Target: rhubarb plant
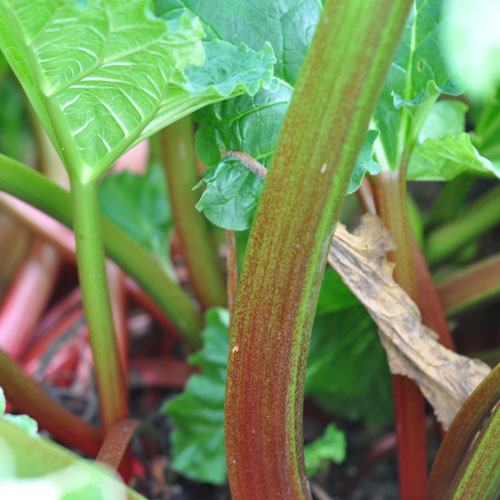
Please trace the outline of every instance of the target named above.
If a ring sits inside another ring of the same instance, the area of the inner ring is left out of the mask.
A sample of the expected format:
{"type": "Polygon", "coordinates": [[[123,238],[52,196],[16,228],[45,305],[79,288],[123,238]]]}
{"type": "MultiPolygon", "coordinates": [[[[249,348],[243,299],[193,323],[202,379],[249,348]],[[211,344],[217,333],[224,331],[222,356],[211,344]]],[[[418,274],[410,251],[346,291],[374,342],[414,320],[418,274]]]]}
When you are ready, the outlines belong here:
{"type": "MultiPolygon", "coordinates": [[[[338,416],[378,423],[390,420],[392,401],[386,357],[369,314],[331,269],[325,274],[326,257],[342,207],[350,211],[355,190],[366,211],[376,211],[389,230],[397,248],[389,252],[398,286],[421,307],[424,324],[435,329],[448,348],[454,346],[422,253],[412,242],[411,226],[430,266],[437,266],[450,256],[453,267],[475,256],[478,237],[500,222],[497,188],[469,206],[467,195],[474,178],[499,179],[497,31],[493,22],[496,5],[485,0],[481,16],[472,1],[408,0],[312,0],[200,2],[196,0],[0,0],[0,95],[14,96],[0,111],[0,148],[12,157],[27,162],[30,138],[22,119],[25,107],[7,69],[11,69],[25,93],[36,123],[40,122],[69,176],[71,194],[14,159],[0,154],[0,189],[22,199],[74,229],[80,283],[99,393],[102,430],[73,415],[45,395],[4,352],[0,352],[0,380],[12,405],[32,415],[57,438],[117,467],[121,460],[124,476],[131,467],[131,455],[125,451],[138,423],[128,420],[126,356],[119,356],[105,270],[105,254],[112,258],[144,289],[120,278],[155,318],[184,342],[194,369],[184,392],[166,403],[164,411],[174,423],[172,468],[189,477],[221,485],[228,475],[233,498],[311,498],[307,476],[321,470],[323,460],[341,461],[345,455],[344,435],[333,427],[303,451],[302,420],[304,394],[338,416]],[[151,135],[153,154],[146,174],[105,174],[120,156],[151,135]],[[427,217],[406,194],[406,180],[449,182],[427,217]],[[221,234],[194,210],[195,205],[214,226],[236,233],[237,270],[232,245],[225,247],[232,286],[226,301],[221,263],[221,234]],[[169,262],[169,238],[174,230],[183,267],[174,269],[169,262]],[[235,303],[234,311],[210,306],[235,303]],[[196,157],[191,115],[196,123],[196,157]],[[455,256],[467,244],[469,253],[455,256]]],[[[441,448],[426,492],[426,435],[423,397],[411,380],[393,377],[401,498],[493,498],[499,492],[496,462],[498,375],[495,369],[463,406],[441,448]]],[[[0,417],[3,452],[38,476],[80,461],[8,424],[11,416],[0,417]]],[[[498,293],[497,258],[450,281],[462,292],[454,308],[498,293]],[[487,282],[480,283],[484,269],[492,271],[487,282]]],[[[74,247],[2,197],[3,205],[74,259],[74,247]]],[[[160,359],[136,362],[149,377],[151,365],[180,348],[169,339],[160,342],[160,359]]],[[[173,367],[181,365],[186,380],[188,367],[183,361],[169,359],[173,367]]],[[[84,466],[86,477],[102,477],[94,469],[84,466]]],[[[122,304],[118,325],[128,323],[122,304]]],[[[132,499],[140,496],[120,488],[132,499]]],[[[6,408],[0,395],[0,414],[6,408]]]]}

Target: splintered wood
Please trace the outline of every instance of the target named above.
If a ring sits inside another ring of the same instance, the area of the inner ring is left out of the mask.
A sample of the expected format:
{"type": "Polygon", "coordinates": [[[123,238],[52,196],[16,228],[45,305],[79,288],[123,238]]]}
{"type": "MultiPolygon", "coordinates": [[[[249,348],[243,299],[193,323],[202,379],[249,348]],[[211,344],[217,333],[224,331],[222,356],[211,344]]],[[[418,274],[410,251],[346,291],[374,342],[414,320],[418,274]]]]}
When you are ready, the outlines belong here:
{"type": "Polygon", "coordinates": [[[363,217],[361,224],[353,234],[349,233],[343,225],[338,223],[329,253],[328,262],[339,274],[346,284],[367,309],[378,326],[381,341],[387,353],[390,368],[393,373],[407,376],[415,381],[424,395],[433,407],[437,417],[446,430],[458,411],[469,396],[490,370],[485,363],[454,353],[438,343],[436,333],[423,325],[418,307],[398,284],[393,279],[393,264],[387,261],[386,252],[395,248],[388,232],[379,218],[373,215],[368,214],[363,217]]]}

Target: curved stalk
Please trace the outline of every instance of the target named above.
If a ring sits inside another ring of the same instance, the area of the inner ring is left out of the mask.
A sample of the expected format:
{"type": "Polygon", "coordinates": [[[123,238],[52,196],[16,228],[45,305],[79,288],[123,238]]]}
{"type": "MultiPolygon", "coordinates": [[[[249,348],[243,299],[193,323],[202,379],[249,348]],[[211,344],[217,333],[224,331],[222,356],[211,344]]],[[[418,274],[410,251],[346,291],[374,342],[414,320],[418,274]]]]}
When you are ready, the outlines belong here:
{"type": "Polygon", "coordinates": [[[105,258],[101,235],[100,218],[97,194],[97,182],[84,184],[73,175],[70,179],[73,207],[73,216],[77,256],[78,271],[83,303],[94,360],[102,423],[105,434],[118,422],[128,417],[127,391],[119,359],[117,341],[113,321],[109,291],[105,267],[105,258]]]}
{"type": "Polygon", "coordinates": [[[231,493],[234,500],[274,498],[311,499],[303,462],[302,423],[303,392],[307,354],[311,330],[329,245],[353,168],[390,63],[394,53],[412,2],[408,0],[338,0],[326,2],[312,43],[307,55],[286,117],[258,207],[246,253],[231,330],[225,406],[226,452],[231,493]]]}
{"type": "MultiPolygon", "coordinates": [[[[166,275],[153,257],[145,250],[105,217],[100,217],[104,245],[107,254],[147,292],[165,312],[169,318],[183,335],[194,350],[202,344],[200,334],[203,322],[201,315],[185,292],[166,275]]],[[[58,220],[70,229],[73,225],[70,194],[37,172],[12,159],[0,154],[0,189],[32,205],[58,220]]]]}
{"type": "Polygon", "coordinates": [[[54,437],[69,446],[73,446],[84,452],[94,456],[98,453],[102,440],[101,431],[60,406],[35,385],[4,352],[0,350],[0,385],[4,390],[7,400],[14,405],[17,410],[27,414],[36,420],[41,428],[48,430],[54,437]]]}
{"type": "Polygon", "coordinates": [[[223,306],[227,305],[225,285],[216,246],[210,233],[208,223],[202,214],[195,209],[200,194],[192,189],[199,181],[196,163],[193,125],[191,116],[187,116],[164,129],[161,133],[162,164],[166,175],[170,202],[173,214],[174,224],[178,234],[189,277],[190,283],[196,296],[204,308],[215,306],[223,306]]]}
{"type": "MultiPolygon", "coordinates": [[[[476,389],[463,405],[446,434],[434,462],[427,486],[425,500],[441,500],[453,497],[450,490],[461,476],[459,472],[464,460],[485,420],[498,403],[500,396],[500,363],[489,374],[476,389]]],[[[498,450],[498,441],[494,444],[498,450]]]]}

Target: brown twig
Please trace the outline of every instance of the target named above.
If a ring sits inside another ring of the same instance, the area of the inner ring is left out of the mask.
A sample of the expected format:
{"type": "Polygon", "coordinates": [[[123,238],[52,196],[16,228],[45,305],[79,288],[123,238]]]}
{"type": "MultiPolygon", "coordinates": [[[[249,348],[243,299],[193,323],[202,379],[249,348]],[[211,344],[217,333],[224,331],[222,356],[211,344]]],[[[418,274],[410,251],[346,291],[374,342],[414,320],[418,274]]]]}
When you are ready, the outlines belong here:
{"type": "Polygon", "coordinates": [[[260,179],[264,180],[267,174],[267,169],[259,162],[249,155],[241,151],[233,150],[225,152],[222,156],[222,158],[230,158],[235,159],[241,162],[244,166],[257,175],[260,179]]]}

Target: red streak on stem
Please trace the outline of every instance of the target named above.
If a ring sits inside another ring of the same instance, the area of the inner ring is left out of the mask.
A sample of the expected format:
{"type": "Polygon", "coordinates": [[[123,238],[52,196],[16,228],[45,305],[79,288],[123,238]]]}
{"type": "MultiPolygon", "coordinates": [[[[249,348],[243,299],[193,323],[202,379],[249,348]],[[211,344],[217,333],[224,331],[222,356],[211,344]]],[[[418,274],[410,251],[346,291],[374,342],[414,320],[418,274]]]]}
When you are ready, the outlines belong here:
{"type": "Polygon", "coordinates": [[[15,360],[19,359],[30,342],[34,333],[37,324],[47,304],[53,289],[60,261],[57,251],[50,245],[38,239],[35,240],[31,249],[10,286],[0,311],[0,348],[15,360]]]}
{"type": "MultiPolygon", "coordinates": [[[[424,398],[415,383],[408,378],[394,374],[393,379],[393,392],[396,421],[396,430],[398,441],[398,456],[400,491],[402,500],[421,500],[424,496],[427,474],[427,461],[424,398]]],[[[373,179],[373,186],[377,211],[389,230],[397,247],[397,251],[389,253],[388,258],[395,263],[394,278],[410,296],[417,303],[417,284],[414,267],[410,228],[408,218],[406,200],[406,185],[405,168],[401,168],[399,172],[384,172],[373,179]]]]}

